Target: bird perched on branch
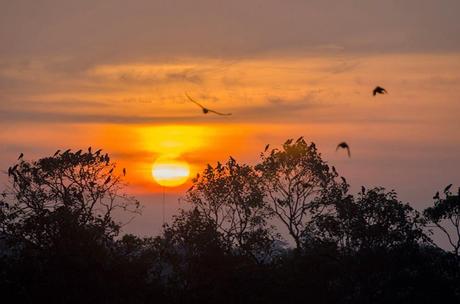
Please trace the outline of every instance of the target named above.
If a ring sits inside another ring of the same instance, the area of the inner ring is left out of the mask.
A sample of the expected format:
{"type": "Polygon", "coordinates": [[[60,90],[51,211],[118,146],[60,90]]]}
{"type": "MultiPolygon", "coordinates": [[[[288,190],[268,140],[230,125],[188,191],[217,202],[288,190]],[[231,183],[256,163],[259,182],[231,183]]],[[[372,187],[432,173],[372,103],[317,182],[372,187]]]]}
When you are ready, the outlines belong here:
{"type": "Polygon", "coordinates": [[[335,175],[339,175],[338,174],[336,170],[335,166],[332,166],[332,171],[335,175]]]}
{"type": "Polygon", "coordinates": [[[350,149],[349,146],[346,142],[342,142],[338,144],[336,148],[336,152],[339,148],[346,149],[349,157],[351,157],[350,149]]]}
{"type": "Polygon", "coordinates": [[[206,114],[210,113],[210,112],[218,115],[225,116],[229,116],[233,114],[229,113],[224,113],[218,112],[214,110],[212,110],[203,106],[199,103],[193,99],[187,94],[185,94],[189,100],[197,105],[201,108],[203,113],[206,114]]]}
{"type": "Polygon", "coordinates": [[[445,193],[447,193],[450,189],[452,186],[452,184],[449,184],[449,185],[445,187],[444,192],[445,193]]]}
{"type": "Polygon", "coordinates": [[[378,94],[383,94],[388,93],[385,89],[379,86],[376,86],[378,87],[374,88],[373,92],[373,96],[376,96],[378,94]]]}

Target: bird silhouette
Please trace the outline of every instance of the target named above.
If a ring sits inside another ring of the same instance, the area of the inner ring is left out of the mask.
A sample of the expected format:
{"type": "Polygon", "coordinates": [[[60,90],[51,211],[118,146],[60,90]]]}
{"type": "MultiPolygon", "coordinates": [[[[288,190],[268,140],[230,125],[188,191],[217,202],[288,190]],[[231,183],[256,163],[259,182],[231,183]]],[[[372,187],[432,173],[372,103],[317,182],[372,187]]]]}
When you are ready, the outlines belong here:
{"type": "Polygon", "coordinates": [[[445,187],[444,192],[445,193],[447,193],[450,189],[452,186],[452,184],[449,184],[449,185],[445,187]]]}
{"type": "Polygon", "coordinates": [[[193,99],[187,94],[185,94],[189,100],[199,106],[204,114],[208,114],[210,112],[219,115],[224,116],[228,116],[233,115],[230,113],[224,113],[218,112],[214,110],[212,110],[203,106],[199,103],[193,99]]]}
{"type": "Polygon", "coordinates": [[[18,158],[18,160],[22,159],[24,155],[25,154],[21,153],[18,158]]]}
{"type": "Polygon", "coordinates": [[[373,92],[373,96],[376,96],[378,94],[383,94],[388,93],[385,89],[379,86],[376,86],[378,87],[374,88],[373,92]]]}
{"type": "Polygon", "coordinates": [[[433,199],[435,199],[435,200],[440,198],[439,194],[439,190],[437,193],[436,191],[435,197],[434,195],[433,199]]]}
{"type": "Polygon", "coordinates": [[[333,173],[337,175],[337,172],[335,166],[332,166],[332,169],[333,173]]]}
{"type": "Polygon", "coordinates": [[[351,157],[350,149],[349,146],[346,142],[342,142],[338,144],[336,148],[336,152],[339,148],[346,149],[349,157],[351,157]]]}

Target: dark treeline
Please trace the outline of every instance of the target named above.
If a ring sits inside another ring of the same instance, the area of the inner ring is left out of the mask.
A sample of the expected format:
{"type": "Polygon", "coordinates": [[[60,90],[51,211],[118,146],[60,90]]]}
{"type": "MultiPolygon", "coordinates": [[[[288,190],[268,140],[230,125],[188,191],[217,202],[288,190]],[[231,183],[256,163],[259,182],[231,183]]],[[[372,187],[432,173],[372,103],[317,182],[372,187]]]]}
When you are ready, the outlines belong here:
{"type": "Polygon", "coordinates": [[[289,140],[279,149],[266,148],[255,166],[239,163],[234,159],[208,167],[196,177],[186,195],[189,208],[179,211],[170,224],[165,225],[161,235],[145,238],[120,234],[121,224],[114,219],[113,212],[122,210],[134,216],[141,211],[136,199],[125,194],[122,171],[101,151],[74,152],[68,151],[34,161],[20,160],[8,169],[9,181],[0,198],[0,286],[2,299],[11,299],[16,303],[354,303],[460,303],[460,198],[450,185],[434,197],[432,206],[421,213],[398,200],[396,193],[382,188],[362,189],[358,194],[351,194],[346,179],[324,161],[314,144],[299,140],[289,140]],[[440,249],[431,238],[433,229],[445,234],[452,248],[448,250],[440,249]]]}

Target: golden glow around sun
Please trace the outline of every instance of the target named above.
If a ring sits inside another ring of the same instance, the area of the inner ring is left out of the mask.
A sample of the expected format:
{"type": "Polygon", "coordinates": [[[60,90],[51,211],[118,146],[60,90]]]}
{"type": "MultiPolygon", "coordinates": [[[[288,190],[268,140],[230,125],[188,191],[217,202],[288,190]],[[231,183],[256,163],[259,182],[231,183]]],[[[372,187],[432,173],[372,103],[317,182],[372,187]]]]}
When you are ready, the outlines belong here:
{"type": "Polygon", "coordinates": [[[184,161],[173,159],[158,158],[154,163],[152,169],[152,175],[154,179],[159,185],[167,187],[174,187],[179,186],[185,183],[189,177],[190,173],[190,168],[188,164],[184,161]]]}

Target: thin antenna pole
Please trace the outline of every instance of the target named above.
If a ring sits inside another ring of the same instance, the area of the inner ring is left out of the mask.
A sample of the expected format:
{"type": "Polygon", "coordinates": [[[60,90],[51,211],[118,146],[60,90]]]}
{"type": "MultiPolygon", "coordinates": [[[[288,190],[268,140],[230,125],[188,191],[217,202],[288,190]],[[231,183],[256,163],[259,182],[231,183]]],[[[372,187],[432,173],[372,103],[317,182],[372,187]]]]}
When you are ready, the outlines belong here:
{"type": "Polygon", "coordinates": [[[163,186],[163,193],[162,206],[162,210],[163,224],[163,228],[165,224],[165,186],[163,186]]]}

